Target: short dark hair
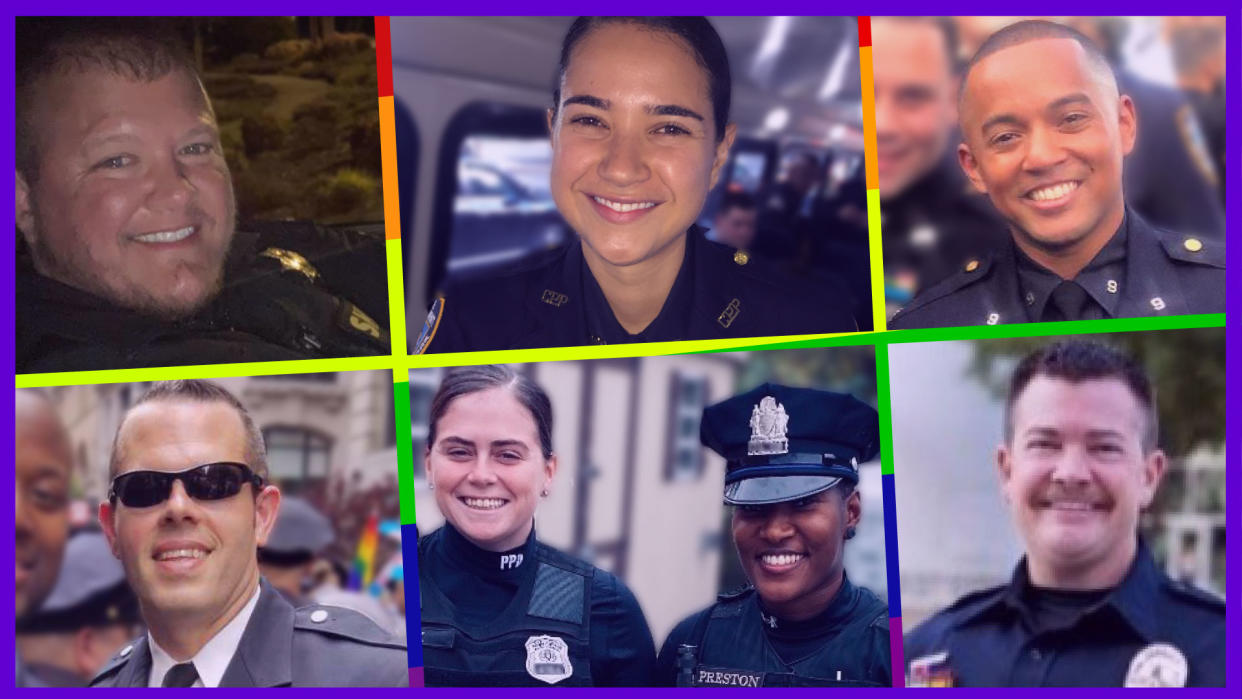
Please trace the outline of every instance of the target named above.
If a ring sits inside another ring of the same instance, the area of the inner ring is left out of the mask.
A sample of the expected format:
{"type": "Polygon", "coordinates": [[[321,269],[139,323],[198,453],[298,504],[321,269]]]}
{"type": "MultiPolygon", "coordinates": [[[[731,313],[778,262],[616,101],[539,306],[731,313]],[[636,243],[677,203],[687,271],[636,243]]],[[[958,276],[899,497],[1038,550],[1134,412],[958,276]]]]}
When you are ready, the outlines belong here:
{"type": "Polygon", "coordinates": [[[1012,441],[1014,431],[1013,408],[1017,400],[1035,377],[1044,376],[1061,379],[1074,383],[1096,379],[1118,379],[1128,386],[1145,415],[1146,423],[1142,438],[1143,450],[1149,452],[1156,448],[1158,433],[1158,415],[1153,384],[1143,367],[1125,352],[1103,344],[1078,340],[1058,342],[1036,350],[1022,359],[1013,372],[1004,411],[1005,441],[1012,441]]]}
{"type": "Polygon", "coordinates": [[[16,168],[29,183],[38,178],[38,157],[34,108],[41,84],[51,75],[100,69],[134,80],[151,82],[162,78],[175,70],[183,70],[196,81],[201,82],[193,59],[168,20],[137,17],[17,17],[16,22],[16,74],[15,81],[16,131],[15,154],[16,168]]]}
{"type": "Polygon", "coordinates": [[[757,203],[754,197],[750,194],[746,192],[736,191],[726,191],[723,195],[717,210],[717,215],[722,215],[731,209],[735,208],[749,211],[753,211],[757,209],[757,203]]]}
{"type": "Polygon", "coordinates": [[[1037,40],[1046,39],[1070,39],[1082,46],[1091,65],[1102,74],[1106,75],[1116,89],[1116,77],[1108,58],[1100,47],[1087,36],[1071,27],[1053,22],[1042,20],[1024,20],[1002,28],[987,38],[966,65],[959,88],[959,105],[964,95],[970,73],[978,63],[989,56],[1002,50],[1037,40]]]}
{"type": "Polygon", "coordinates": [[[531,379],[504,365],[482,365],[455,368],[448,371],[432,399],[429,413],[427,445],[429,449],[436,439],[437,423],[454,400],[464,395],[494,388],[506,388],[530,413],[536,425],[542,455],[546,459],[553,455],[552,428],[553,419],[551,402],[545,391],[531,379]]]}
{"type": "Polygon", "coordinates": [[[651,30],[669,33],[681,39],[687,44],[699,65],[706,72],[715,129],[715,140],[719,142],[723,140],[730,113],[732,80],[727,52],[719,35],[706,17],[673,16],[669,17],[578,17],[572,24],[563,39],[553,95],[553,115],[559,110],[561,87],[576,45],[595,29],[610,24],[632,24],[651,30]]]}
{"type": "Polygon", "coordinates": [[[129,414],[140,405],[158,401],[179,401],[205,403],[223,403],[236,410],[247,437],[246,454],[247,464],[253,472],[267,480],[268,476],[265,444],[261,432],[241,402],[229,391],[209,381],[193,379],[155,382],[126,412],[118,426],[114,439],[109,464],[109,480],[115,477],[120,464],[119,435],[129,414]]]}

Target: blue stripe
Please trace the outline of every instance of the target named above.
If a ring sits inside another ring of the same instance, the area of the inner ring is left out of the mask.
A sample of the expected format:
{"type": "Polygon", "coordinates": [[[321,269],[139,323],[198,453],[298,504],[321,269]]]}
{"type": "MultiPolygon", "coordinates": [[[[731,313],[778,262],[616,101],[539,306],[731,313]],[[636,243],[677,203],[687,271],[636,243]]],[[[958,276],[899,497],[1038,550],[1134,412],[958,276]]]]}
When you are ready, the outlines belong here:
{"type": "Polygon", "coordinates": [[[890,618],[901,618],[900,585],[897,526],[896,521],[894,479],[893,474],[884,474],[882,478],[883,501],[885,530],[886,568],[889,611],[890,618]]]}

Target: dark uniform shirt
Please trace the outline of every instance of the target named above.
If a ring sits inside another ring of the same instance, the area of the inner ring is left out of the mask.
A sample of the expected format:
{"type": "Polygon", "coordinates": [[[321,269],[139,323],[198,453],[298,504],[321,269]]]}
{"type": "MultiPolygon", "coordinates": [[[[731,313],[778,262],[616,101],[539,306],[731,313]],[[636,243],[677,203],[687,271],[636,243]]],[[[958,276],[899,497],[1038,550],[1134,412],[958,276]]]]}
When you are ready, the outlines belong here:
{"type": "Polygon", "coordinates": [[[753,587],[721,596],[718,603],[679,622],[664,642],[657,663],[657,684],[667,686],[891,686],[891,655],[887,606],[868,590],[854,585],[845,577],[841,587],[825,610],[814,618],[798,622],[783,620],[767,613],[753,587]]]}
{"type": "MultiPolygon", "coordinates": [[[[295,609],[265,580],[261,580],[259,598],[232,659],[219,684],[223,687],[376,687],[409,686],[409,670],[405,644],[381,629],[365,616],[351,610],[328,606],[312,606],[295,609]]],[[[152,664],[150,649],[145,635],[120,651],[89,684],[93,687],[146,687],[152,664]]]]}
{"type": "Polygon", "coordinates": [[[905,638],[905,654],[909,684],[945,686],[1123,686],[1171,684],[1175,686],[1225,686],[1225,602],[1204,592],[1169,579],[1156,566],[1145,546],[1140,545],[1132,568],[1117,587],[1099,594],[1066,595],[1032,587],[1024,561],[1018,565],[1010,584],[970,594],[916,628],[905,638]]]}
{"type": "Polygon", "coordinates": [[[638,334],[629,334],[616,319],[600,287],[587,266],[577,239],[537,264],[500,277],[450,288],[443,298],[435,302],[413,351],[432,353],[784,335],[847,332],[858,329],[851,311],[853,301],[843,286],[816,280],[791,278],[770,264],[705,238],[700,228],[687,233],[685,259],[662,309],[650,325],[638,334]]]}
{"type": "Polygon", "coordinates": [[[309,233],[322,231],[327,240],[336,242],[341,235],[310,224],[281,223],[266,225],[261,233],[237,231],[225,270],[222,291],[204,309],[185,319],[170,321],[116,306],[110,301],[38,274],[27,257],[18,256],[16,292],[16,367],[18,373],[89,370],[375,355],[390,352],[385,322],[387,310],[367,281],[354,290],[352,278],[373,277],[376,269],[383,271],[383,246],[359,240],[321,251],[327,245],[309,233]],[[309,257],[277,245],[297,239],[300,233],[309,257]]]}
{"type": "Polygon", "coordinates": [[[934,169],[897,196],[889,198],[881,203],[882,231],[887,297],[890,309],[908,303],[912,297],[956,272],[966,261],[982,254],[994,246],[996,231],[1004,229],[1004,223],[985,195],[973,191],[962,173],[954,153],[949,153],[934,169]]]}
{"type": "Polygon", "coordinates": [[[647,686],[650,682],[655,659],[654,641],[641,610],[632,593],[615,576],[564,555],[535,540],[533,531],[526,542],[514,550],[497,553],[480,549],[447,524],[419,542],[419,572],[424,670],[426,686],[552,685],[647,686]],[[543,673],[532,664],[538,656],[530,641],[552,637],[561,644],[552,650],[552,662],[568,661],[569,677],[543,673]]]}
{"type": "MultiPolygon", "coordinates": [[[[1084,318],[1158,316],[1225,312],[1225,243],[1157,229],[1129,210],[1113,241],[1074,280],[1090,298],[1083,305],[1084,318]],[[1117,258],[1124,243],[1124,259],[1117,258]]],[[[959,272],[918,296],[889,322],[889,329],[922,328],[1043,321],[1051,298],[1055,274],[1026,260],[1020,264],[1020,252],[1010,238],[993,253],[968,261],[959,272]]]]}

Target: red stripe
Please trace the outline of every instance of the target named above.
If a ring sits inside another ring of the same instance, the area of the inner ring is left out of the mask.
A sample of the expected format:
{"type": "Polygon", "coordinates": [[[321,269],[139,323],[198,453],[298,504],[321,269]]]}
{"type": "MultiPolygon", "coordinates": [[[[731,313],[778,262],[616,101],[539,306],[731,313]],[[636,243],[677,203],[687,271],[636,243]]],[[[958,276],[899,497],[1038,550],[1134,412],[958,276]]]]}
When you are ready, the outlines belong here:
{"type": "Polygon", "coordinates": [[[870,47],[872,42],[871,37],[871,20],[869,16],[857,16],[859,43],[859,47],[870,47]]]}
{"type": "Polygon", "coordinates": [[[375,34],[378,90],[378,97],[393,97],[392,57],[391,51],[390,18],[386,16],[375,16],[375,34]]]}

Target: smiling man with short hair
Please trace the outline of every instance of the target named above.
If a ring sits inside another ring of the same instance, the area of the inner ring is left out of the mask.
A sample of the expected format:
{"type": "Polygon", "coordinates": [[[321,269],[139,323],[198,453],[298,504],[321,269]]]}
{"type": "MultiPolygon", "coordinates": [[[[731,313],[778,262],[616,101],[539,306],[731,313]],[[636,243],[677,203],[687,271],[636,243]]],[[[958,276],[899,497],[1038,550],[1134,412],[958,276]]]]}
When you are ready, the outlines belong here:
{"type": "Polygon", "coordinates": [[[186,380],[157,383],[126,413],[116,434],[110,468],[111,487],[99,510],[100,523],[139,600],[148,635],[121,650],[93,681],[91,686],[391,686],[409,683],[405,646],[358,613],[336,607],[316,606],[294,610],[260,575],[256,551],[268,538],[280,506],[281,492],[268,481],[262,437],[242,405],[229,392],[205,381],[186,380]]]}
{"type": "Polygon", "coordinates": [[[1105,57],[1089,39],[1071,28],[1045,21],[1023,21],[1002,29],[985,41],[970,63],[963,78],[958,110],[964,143],[958,146],[959,164],[976,190],[987,195],[1008,225],[1008,237],[993,252],[964,262],[959,272],[916,297],[889,323],[893,329],[1223,312],[1225,305],[1225,244],[1192,233],[1180,234],[1153,228],[1127,206],[1122,184],[1123,159],[1133,150],[1138,127],[1133,101],[1118,91],[1116,79],[1105,57]]]}
{"type": "Polygon", "coordinates": [[[928,686],[1225,686],[1224,601],[1173,581],[1160,571],[1138,533],[1140,515],[1151,505],[1168,463],[1159,447],[1154,388],[1141,366],[1118,350],[1089,342],[1069,341],[1047,346],[1027,356],[1014,371],[1006,406],[1005,437],[996,454],[1002,492],[1026,551],[1009,584],[967,595],[914,630],[905,641],[909,684],[928,686]]]}

